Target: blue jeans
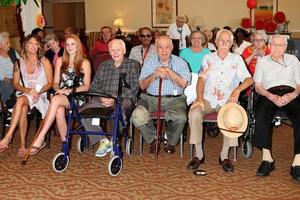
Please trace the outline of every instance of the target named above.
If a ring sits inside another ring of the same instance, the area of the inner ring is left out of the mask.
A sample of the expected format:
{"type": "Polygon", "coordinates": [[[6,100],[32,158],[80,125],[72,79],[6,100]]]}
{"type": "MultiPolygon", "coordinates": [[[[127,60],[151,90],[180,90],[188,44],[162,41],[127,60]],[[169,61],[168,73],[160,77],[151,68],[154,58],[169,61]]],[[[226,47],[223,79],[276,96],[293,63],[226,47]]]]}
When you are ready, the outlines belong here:
{"type": "Polygon", "coordinates": [[[0,91],[2,98],[3,103],[7,102],[6,101],[9,97],[14,91],[14,89],[12,85],[12,80],[10,79],[7,81],[0,81],[0,91]]]}

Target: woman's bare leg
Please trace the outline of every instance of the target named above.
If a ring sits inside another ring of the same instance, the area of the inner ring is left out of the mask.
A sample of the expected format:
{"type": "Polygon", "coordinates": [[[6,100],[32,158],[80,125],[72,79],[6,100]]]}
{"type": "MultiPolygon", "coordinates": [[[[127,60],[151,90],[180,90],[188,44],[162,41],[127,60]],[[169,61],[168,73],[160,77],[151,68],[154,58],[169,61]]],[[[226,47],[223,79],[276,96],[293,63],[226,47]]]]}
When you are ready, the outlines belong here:
{"type": "Polygon", "coordinates": [[[48,109],[47,113],[45,117],[44,122],[39,134],[34,143],[33,146],[38,147],[40,147],[44,140],[45,136],[50,128],[56,116],[56,113],[59,107],[62,106],[66,108],[69,104],[69,102],[66,96],[62,95],[56,95],[52,97],[51,102],[48,109]]]}
{"type": "Polygon", "coordinates": [[[18,124],[19,128],[20,140],[20,149],[21,149],[25,150],[26,140],[25,142],[26,138],[27,131],[28,125],[28,121],[27,117],[29,108],[28,105],[23,105],[22,111],[22,115],[21,116],[18,124]]]}
{"type": "Polygon", "coordinates": [[[27,111],[26,113],[22,113],[23,111],[23,107],[29,105],[29,102],[26,96],[21,96],[17,98],[16,106],[15,104],[12,114],[10,126],[5,136],[0,142],[0,148],[5,148],[3,147],[7,146],[11,139],[14,133],[15,129],[19,122],[22,115],[26,115],[26,120],[27,118],[27,111]]]}
{"type": "Polygon", "coordinates": [[[59,107],[56,113],[56,121],[59,133],[62,140],[63,141],[67,140],[66,139],[67,124],[66,120],[65,111],[65,107],[61,107],[63,106],[59,107]]]}

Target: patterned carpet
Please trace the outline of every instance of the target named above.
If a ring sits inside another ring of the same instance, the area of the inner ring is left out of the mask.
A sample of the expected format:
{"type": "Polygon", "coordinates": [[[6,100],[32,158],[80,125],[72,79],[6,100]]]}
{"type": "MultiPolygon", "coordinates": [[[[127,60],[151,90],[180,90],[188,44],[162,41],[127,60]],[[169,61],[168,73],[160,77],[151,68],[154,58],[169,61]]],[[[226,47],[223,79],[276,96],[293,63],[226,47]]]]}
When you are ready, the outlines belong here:
{"type": "MultiPolygon", "coordinates": [[[[238,151],[238,160],[235,164],[235,173],[224,173],[217,161],[221,149],[222,139],[221,135],[215,138],[205,137],[205,149],[206,161],[202,168],[208,171],[208,176],[197,177],[187,170],[186,166],[189,160],[189,146],[185,143],[184,158],[180,158],[178,154],[178,146],[174,155],[167,155],[162,151],[157,161],[154,155],[148,154],[148,146],[145,146],[145,153],[141,157],[138,153],[138,143],[132,156],[124,158],[123,169],[119,176],[113,178],[108,174],[107,167],[109,156],[102,158],[93,157],[93,151],[89,151],[82,154],[77,153],[74,143],[70,156],[70,165],[64,173],[55,173],[52,168],[52,159],[59,152],[60,146],[59,137],[52,137],[51,148],[43,151],[36,156],[30,158],[24,168],[20,164],[21,159],[16,156],[18,136],[9,150],[0,154],[0,171],[1,175],[0,200],[13,199],[82,199],[86,200],[91,199],[168,199],[172,200],[191,199],[293,199],[300,199],[300,184],[290,179],[289,170],[293,158],[292,151],[292,129],[286,126],[282,126],[274,129],[273,151],[276,162],[276,169],[269,177],[261,178],[255,176],[256,169],[260,163],[261,152],[255,149],[252,158],[244,159],[240,154],[240,147],[238,151]]],[[[33,135],[29,135],[29,141],[33,135]]]]}

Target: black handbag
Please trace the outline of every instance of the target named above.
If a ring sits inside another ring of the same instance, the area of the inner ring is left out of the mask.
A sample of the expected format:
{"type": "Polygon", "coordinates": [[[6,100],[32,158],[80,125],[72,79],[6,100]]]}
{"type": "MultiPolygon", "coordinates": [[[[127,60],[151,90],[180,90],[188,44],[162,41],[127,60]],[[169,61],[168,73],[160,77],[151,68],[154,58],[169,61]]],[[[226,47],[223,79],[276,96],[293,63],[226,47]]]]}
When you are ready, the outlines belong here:
{"type": "MultiPolygon", "coordinates": [[[[16,103],[17,98],[16,93],[16,91],[14,91],[9,97],[6,101],[5,104],[9,110],[10,109],[13,108],[16,103]]],[[[22,75],[21,70],[20,72],[20,77],[22,85],[25,86],[22,75]]],[[[18,59],[16,59],[17,65],[20,71],[20,63],[18,59]]]]}

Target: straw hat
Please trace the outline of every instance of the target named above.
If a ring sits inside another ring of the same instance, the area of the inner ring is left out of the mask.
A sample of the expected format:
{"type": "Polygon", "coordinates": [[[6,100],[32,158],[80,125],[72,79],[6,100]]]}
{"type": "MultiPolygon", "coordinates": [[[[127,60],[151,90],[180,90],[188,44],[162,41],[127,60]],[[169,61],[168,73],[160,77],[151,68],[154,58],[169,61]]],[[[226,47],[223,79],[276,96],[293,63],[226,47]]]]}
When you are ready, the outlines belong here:
{"type": "Polygon", "coordinates": [[[224,135],[231,138],[235,138],[240,136],[246,131],[248,124],[248,117],[246,112],[243,107],[238,104],[234,103],[227,103],[222,107],[218,113],[217,123],[220,130],[224,135]]]}

